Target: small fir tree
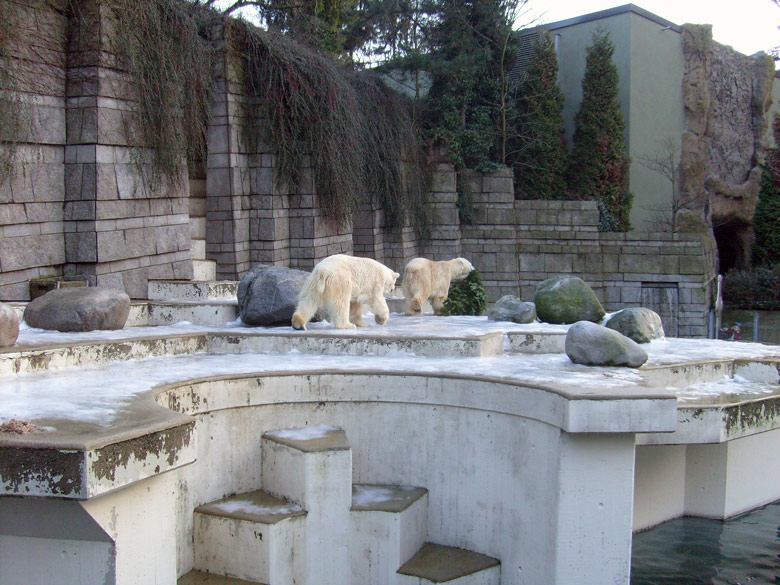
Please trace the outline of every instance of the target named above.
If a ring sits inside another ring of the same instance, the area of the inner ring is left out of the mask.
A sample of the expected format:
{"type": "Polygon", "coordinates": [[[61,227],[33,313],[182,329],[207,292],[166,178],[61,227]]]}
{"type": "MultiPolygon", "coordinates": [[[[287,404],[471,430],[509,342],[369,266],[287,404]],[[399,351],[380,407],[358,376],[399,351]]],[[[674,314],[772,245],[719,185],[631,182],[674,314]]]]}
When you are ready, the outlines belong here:
{"type": "Polygon", "coordinates": [[[465,279],[454,282],[450,285],[448,296],[445,300],[441,311],[441,315],[449,316],[464,315],[471,315],[478,316],[483,314],[487,307],[487,293],[478,270],[473,269],[465,279]]]}
{"type": "Polygon", "coordinates": [[[533,51],[526,78],[522,84],[518,105],[520,120],[518,132],[512,139],[510,162],[515,172],[515,187],[518,197],[525,199],[562,199],[566,197],[566,154],[563,137],[564,131],[563,111],[564,97],[557,83],[558,65],[554,42],[551,34],[545,30],[533,44],[533,51]]]}
{"type": "Polygon", "coordinates": [[[630,227],[629,216],[633,197],[628,188],[628,168],[630,163],[624,140],[625,123],[617,100],[618,90],[618,72],[612,60],[614,47],[605,31],[598,29],[593,33],[593,43],[587,50],[585,75],[582,82],[583,100],[576,116],[572,151],[567,172],[567,180],[569,188],[575,196],[582,199],[598,201],[600,213],[600,230],[605,231],[628,231],[630,227]]]}
{"type": "Polygon", "coordinates": [[[752,256],[754,265],[780,264],[780,119],[776,116],[773,121],[773,133],[776,147],[769,149],[763,168],[759,198],[753,220],[755,239],[752,256]]]}

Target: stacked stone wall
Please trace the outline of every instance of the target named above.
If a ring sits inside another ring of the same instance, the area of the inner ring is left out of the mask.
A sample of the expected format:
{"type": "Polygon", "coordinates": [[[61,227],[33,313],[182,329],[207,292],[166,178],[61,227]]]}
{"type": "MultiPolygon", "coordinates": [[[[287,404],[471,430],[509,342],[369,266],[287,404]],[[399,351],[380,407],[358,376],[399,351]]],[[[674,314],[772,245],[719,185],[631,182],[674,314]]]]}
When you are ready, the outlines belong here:
{"type": "Polygon", "coordinates": [[[462,243],[463,253],[480,272],[482,281],[488,291],[488,301],[493,302],[502,296],[508,294],[517,294],[517,276],[518,272],[516,227],[517,221],[515,216],[513,176],[511,170],[502,170],[487,174],[472,173],[466,178],[467,188],[471,194],[475,220],[470,224],[462,225],[462,243]]]}
{"type": "MultiPolygon", "coordinates": [[[[596,202],[516,201],[515,208],[518,224],[519,291],[522,299],[532,301],[539,282],[551,277],[567,275],[577,276],[588,282],[608,312],[652,304],[653,293],[659,289],[666,291],[667,297],[675,301],[674,322],[664,321],[669,334],[684,337],[706,337],[707,315],[711,306],[712,288],[717,266],[715,241],[707,234],[683,234],[635,232],[615,233],[598,231],[598,210],[596,202]]],[[[664,306],[649,306],[660,313],[667,311],[664,306]]]]}
{"type": "Polygon", "coordinates": [[[16,157],[12,174],[0,187],[2,234],[0,241],[0,295],[7,300],[29,299],[29,279],[42,276],[78,276],[96,285],[124,290],[134,297],[145,297],[148,278],[188,278],[193,274],[189,251],[188,196],[186,181],[153,186],[149,153],[137,150],[139,140],[130,138],[138,105],[129,76],[116,52],[116,19],[106,4],[93,0],[16,2],[10,1],[14,24],[13,49],[9,68],[17,83],[11,89],[21,100],[21,129],[16,136],[16,157]]]}
{"type": "Polygon", "coordinates": [[[551,276],[578,275],[590,284],[608,311],[645,304],[648,299],[663,298],[674,302],[675,333],[682,336],[704,336],[717,258],[711,236],[634,233],[599,233],[597,204],[590,202],[515,201],[511,172],[471,173],[463,177],[473,205],[473,223],[460,223],[456,174],[451,164],[439,162],[432,184],[430,237],[421,242],[410,225],[396,230],[385,225],[382,211],[375,204],[357,214],[353,225],[338,225],[325,216],[317,201],[310,159],[305,162],[299,185],[287,186],[277,182],[274,148],[247,130],[259,126],[252,98],[246,95],[241,53],[217,29],[212,40],[223,45],[215,71],[216,86],[209,129],[206,168],[192,173],[191,181],[153,183],[151,177],[151,152],[142,148],[136,122],[139,105],[128,69],[116,52],[116,19],[108,4],[97,0],[43,1],[0,0],[17,4],[22,43],[12,57],[20,69],[38,72],[17,88],[31,121],[19,147],[15,173],[0,186],[0,299],[26,300],[30,279],[44,275],[82,275],[93,284],[125,290],[133,297],[145,297],[148,278],[191,278],[190,203],[196,218],[205,214],[206,257],[216,261],[218,279],[240,279],[255,263],[274,264],[310,270],[316,262],[333,253],[351,253],[378,259],[400,273],[410,258],[421,255],[438,261],[464,255],[479,269],[491,302],[508,293],[532,300],[538,283],[551,276]],[[197,205],[189,198],[191,185],[197,185],[197,205]],[[48,39],[45,45],[36,45],[39,36],[48,39]]]}
{"type": "Polygon", "coordinates": [[[239,279],[255,264],[275,264],[310,270],[318,260],[328,255],[353,252],[351,225],[340,225],[326,217],[317,203],[310,158],[304,161],[299,185],[290,186],[277,181],[274,148],[266,142],[261,131],[263,120],[257,118],[256,98],[247,95],[243,57],[240,47],[230,38],[220,38],[223,32],[217,31],[214,41],[222,41],[222,49],[215,73],[217,82],[208,142],[207,219],[207,256],[217,262],[217,277],[223,279],[239,279]]]}
{"type": "Polygon", "coordinates": [[[80,0],[70,3],[70,22],[68,44],[67,139],[65,150],[65,206],[66,256],[65,273],[81,274],[92,284],[126,291],[133,298],[145,298],[148,279],[190,278],[192,274],[189,217],[189,186],[183,161],[179,179],[157,178],[153,167],[152,152],[144,147],[138,121],[140,103],[120,42],[118,16],[109,4],[91,0],[80,0]]]}
{"type": "Polygon", "coordinates": [[[9,129],[17,132],[17,136],[0,136],[0,139],[19,140],[12,152],[10,174],[0,181],[0,298],[8,300],[23,300],[29,297],[29,279],[50,276],[60,276],[65,259],[63,220],[63,203],[65,199],[64,168],[66,129],[65,85],[66,81],[66,1],[6,0],[5,13],[10,20],[2,25],[8,28],[10,57],[7,64],[12,87],[2,88],[10,102],[16,104],[16,128],[13,123],[9,129]]]}

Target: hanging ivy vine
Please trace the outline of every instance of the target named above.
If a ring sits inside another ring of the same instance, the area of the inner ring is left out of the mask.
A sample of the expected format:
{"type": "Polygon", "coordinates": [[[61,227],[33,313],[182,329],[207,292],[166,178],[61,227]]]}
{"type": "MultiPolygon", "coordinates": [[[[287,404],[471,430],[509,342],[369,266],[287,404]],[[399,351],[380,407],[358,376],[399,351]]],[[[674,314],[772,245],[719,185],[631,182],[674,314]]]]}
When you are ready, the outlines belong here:
{"type": "Polygon", "coordinates": [[[248,127],[250,141],[259,139],[258,133],[264,128],[265,137],[275,150],[278,182],[292,189],[299,185],[307,157],[311,156],[318,203],[328,216],[342,223],[347,222],[362,205],[375,202],[384,209],[388,226],[399,227],[409,221],[422,236],[426,233],[428,221],[427,197],[430,175],[417,128],[412,119],[410,105],[381,82],[376,76],[351,70],[286,36],[256,28],[242,21],[230,20],[229,25],[231,39],[239,53],[244,55],[246,93],[257,109],[250,117],[257,122],[248,127]]]}
{"type": "Polygon", "coordinates": [[[184,163],[205,160],[207,131],[211,103],[213,48],[205,37],[207,28],[218,17],[216,13],[186,0],[102,0],[113,9],[116,20],[115,50],[131,75],[139,104],[136,115],[124,125],[130,140],[140,139],[140,145],[151,149],[153,154],[153,179],[158,181],[164,177],[175,180],[183,179],[187,167],[184,163]]]}

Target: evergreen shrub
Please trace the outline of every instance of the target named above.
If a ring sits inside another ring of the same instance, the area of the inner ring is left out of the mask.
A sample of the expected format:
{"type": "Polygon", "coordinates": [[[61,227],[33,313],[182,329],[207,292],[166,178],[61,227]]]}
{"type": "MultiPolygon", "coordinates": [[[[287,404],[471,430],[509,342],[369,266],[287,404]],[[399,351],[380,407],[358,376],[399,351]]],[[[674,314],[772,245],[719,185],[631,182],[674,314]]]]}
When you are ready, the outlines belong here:
{"type": "Polygon", "coordinates": [[[732,270],[724,275],[722,293],[725,306],[732,309],[761,310],[780,310],[780,264],[769,264],[752,269],[744,270],[732,270]]]}
{"type": "Polygon", "coordinates": [[[780,264],[780,230],[777,225],[780,220],[780,118],[775,115],[772,128],[776,146],[768,151],[761,178],[759,200],[754,215],[753,222],[755,238],[752,254],[753,265],[780,264]]]}
{"type": "Polygon", "coordinates": [[[593,35],[593,44],[587,49],[586,68],[582,84],[583,100],[576,116],[572,151],[567,172],[568,187],[574,196],[586,200],[595,200],[599,203],[601,231],[625,232],[631,229],[629,217],[633,195],[628,191],[628,171],[630,162],[624,140],[625,124],[617,99],[618,91],[618,72],[613,62],[614,46],[604,30],[597,29],[593,35]]]}
{"type": "Polygon", "coordinates": [[[460,315],[473,315],[478,316],[483,314],[487,307],[487,294],[478,269],[473,269],[466,278],[460,281],[454,282],[450,286],[447,299],[445,299],[441,314],[449,316],[460,315]]]}

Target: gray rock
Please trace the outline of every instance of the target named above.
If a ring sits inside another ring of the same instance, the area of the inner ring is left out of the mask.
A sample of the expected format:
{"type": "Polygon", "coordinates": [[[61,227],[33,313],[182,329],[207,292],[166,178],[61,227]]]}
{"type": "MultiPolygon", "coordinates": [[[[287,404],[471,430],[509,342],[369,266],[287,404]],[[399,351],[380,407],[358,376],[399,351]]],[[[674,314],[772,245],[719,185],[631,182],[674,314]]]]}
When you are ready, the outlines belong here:
{"type": "Polygon", "coordinates": [[[305,280],[309,276],[308,272],[279,266],[257,265],[245,274],[239,283],[237,293],[240,318],[244,324],[254,326],[285,324],[289,325],[297,304],[298,295],[305,280]]]}
{"type": "Polygon", "coordinates": [[[123,328],[128,317],[130,306],[130,298],[126,293],[112,289],[97,287],[71,287],[52,290],[30,302],[24,312],[24,320],[31,327],[68,332],[79,332],[95,330],[113,330],[123,328]]]}
{"type": "Polygon", "coordinates": [[[605,326],[618,332],[628,337],[638,343],[647,343],[653,339],[661,338],[665,336],[664,330],[660,316],[655,312],[647,308],[630,308],[619,311],[610,317],[605,326]]]}
{"type": "Polygon", "coordinates": [[[534,299],[538,318],[543,322],[555,324],[566,324],[584,321],[598,322],[604,317],[605,311],[592,289],[581,279],[575,277],[556,277],[545,280],[538,285],[534,299]]]}
{"type": "Polygon", "coordinates": [[[488,311],[488,319],[498,321],[509,321],[522,324],[535,322],[536,317],[536,308],[534,303],[530,302],[523,302],[519,297],[512,295],[505,295],[498,300],[488,311]]]}
{"type": "Polygon", "coordinates": [[[6,347],[14,345],[18,337],[20,324],[17,312],[14,308],[4,303],[0,303],[0,347],[6,347]]]}
{"type": "Polygon", "coordinates": [[[565,341],[565,352],[572,362],[585,365],[604,366],[621,366],[638,367],[647,361],[648,355],[645,350],[632,340],[616,331],[588,321],[581,321],[572,325],[568,330],[565,341]]]}

